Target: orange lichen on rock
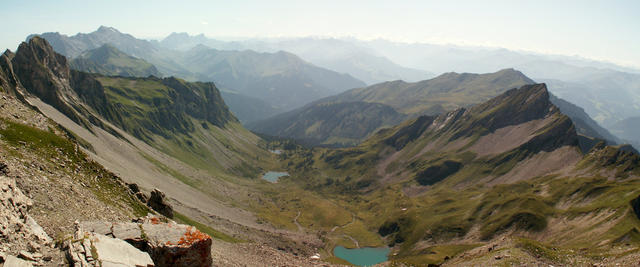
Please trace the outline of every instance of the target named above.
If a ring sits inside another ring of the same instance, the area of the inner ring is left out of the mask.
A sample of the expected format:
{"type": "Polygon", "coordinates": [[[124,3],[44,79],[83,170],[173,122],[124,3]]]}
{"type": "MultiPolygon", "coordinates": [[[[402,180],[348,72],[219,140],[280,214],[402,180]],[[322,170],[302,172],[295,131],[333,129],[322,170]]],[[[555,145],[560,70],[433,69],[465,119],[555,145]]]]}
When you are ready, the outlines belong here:
{"type": "Polygon", "coordinates": [[[184,235],[179,240],[177,245],[182,246],[190,246],[195,243],[198,242],[212,238],[207,234],[203,233],[197,229],[193,227],[189,226],[186,231],[184,235]]]}
{"type": "Polygon", "coordinates": [[[160,223],[160,222],[159,218],[155,217],[154,217],[150,218],[151,225],[152,224],[156,225],[160,223]]]}

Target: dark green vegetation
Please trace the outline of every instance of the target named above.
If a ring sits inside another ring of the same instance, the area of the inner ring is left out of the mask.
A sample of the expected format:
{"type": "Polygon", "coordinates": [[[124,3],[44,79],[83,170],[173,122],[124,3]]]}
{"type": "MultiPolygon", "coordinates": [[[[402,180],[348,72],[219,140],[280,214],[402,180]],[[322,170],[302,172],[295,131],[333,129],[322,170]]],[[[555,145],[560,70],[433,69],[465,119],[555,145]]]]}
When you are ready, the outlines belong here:
{"type": "Polygon", "coordinates": [[[106,44],[98,48],[84,52],[79,56],[70,61],[70,67],[73,69],[85,72],[94,73],[99,73],[104,75],[113,76],[138,77],[145,77],[152,76],[161,77],[162,75],[153,65],[141,59],[134,57],[128,55],[109,44],[106,44]]]}
{"type": "Polygon", "coordinates": [[[463,164],[455,161],[446,160],[441,164],[437,165],[433,165],[420,172],[416,175],[415,180],[421,185],[432,185],[443,180],[449,176],[459,171],[463,164]]]}
{"type": "Polygon", "coordinates": [[[388,127],[399,123],[406,118],[406,115],[398,113],[391,107],[377,103],[354,102],[346,103],[329,103],[313,104],[285,113],[281,114],[269,119],[247,125],[248,128],[265,134],[290,138],[297,140],[304,144],[313,145],[350,146],[364,139],[370,134],[383,127],[388,127]]]}
{"type": "Polygon", "coordinates": [[[177,133],[185,134],[195,131],[195,123],[199,123],[206,129],[208,124],[223,128],[229,122],[237,122],[234,116],[230,113],[221,97],[219,92],[212,83],[191,83],[175,78],[158,78],[152,77],[144,78],[105,77],[96,75],[95,79],[102,85],[109,107],[115,111],[117,117],[111,117],[107,114],[100,114],[121,128],[141,139],[147,140],[154,134],[169,138],[177,133]]]}

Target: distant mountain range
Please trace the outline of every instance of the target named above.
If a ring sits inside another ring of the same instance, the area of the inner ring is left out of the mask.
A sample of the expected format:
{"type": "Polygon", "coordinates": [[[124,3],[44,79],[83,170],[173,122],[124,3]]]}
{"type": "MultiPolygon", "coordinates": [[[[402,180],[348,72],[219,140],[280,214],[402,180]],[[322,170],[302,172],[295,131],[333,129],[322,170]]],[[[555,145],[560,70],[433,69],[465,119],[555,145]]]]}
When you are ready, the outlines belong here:
{"type": "Polygon", "coordinates": [[[166,46],[175,47],[180,43],[183,49],[200,43],[223,49],[253,49],[259,51],[272,51],[283,50],[291,52],[317,65],[347,73],[370,84],[394,80],[402,80],[409,82],[424,80],[440,73],[454,72],[463,73],[490,73],[501,69],[512,68],[518,69],[535,81],[546,83],[552,93],[583,108],[594,120],[610,130],[613,124],[626,118],[640,115],[640,70],[610,63],[586,59],[574,56],[547,55],[496,48],[414,43],[402,43],[379,40],[364,41],[353,39],[308,38],[268,39],[247,39],[235,41],[225,41],[208,38],[202,35],[192,36],[183,33],[172,35],[163,42],[166,46]]]}
{"type": "Polygon", "coordinates": [[[433,77],[434,73],[416,69],[403,67],[374,51],[345,40],[335,39],[307,38],[275,39],[251,39],[243,41],[225,41],[208,38],[203,35],[191,36],[186,33],[173,33],[158,43],[164,47],[181,50],[188,50],[198,45],[202,45],[223,50],[252,50],[271,53],[283,50],[298,55],[303,59],[315,65],[343,73],[347,73],[369,85],[380,82],[393,80],[418,81],[433,77]]]}
{"type": "Polygon", "coordinates": [[[506,49],[469,47],[448,45],[416,44],[408,44],[392,42],[381,40],[357,42],[356,43],[373,50],[402,65],[438,73],[451,71],[479,73],[492,72],[498,69],[514,68],[519,70],[538,82],[544,82],[548,84],[550,91],[558,96],[584,108],[589,115],[601,124],[607,127],[618,121],[631,116],[640,116],[640,70],[616,65],[611,63],[590,60],[577,57],[547,55],[515,51],[506,49]]]}
{"type": "Polygon", "coordinates": [[[640,149],[640,117],[631,117],[624,120],[618,122],[611,126],[612,132],[618,136],[622,139],[632,143],[638,149],[640,149]]]}
{"type": "MultiPolygon", "coordinates": [[[[393,126],[403,119],[423,115],[437,115],[460,108],[469,107],[487,100],[513,88],[535,83],[521,72],[511,69],[506,69],[493,73],[484,74],[456,73],[446,73],[435,78],[414,83],[399,81],[386,82],[363,88],[353,89],[337,95],[321,99],[303,107],[262,121],[248,124],[248,128],[260,133],[276,136],[292,138],[306,144],[317,145],[353,145],[363,140],[380,128],[393,126]],[[346,119],[343,113],[345,107],[349,107],[350,116],[349,123],[342,123],[346,119]],[[378,104],[372,107],[362,103],[378,104]]],[[[582,109],[553,95],[550,100],[566,115],[572,118],[580,134],[586,136],[607,141],[611,144],[618,144],[623,142],[592,120],[582,109]]]]}
{"type": "Polygon", "coordinates": [[[324,98],[302,107],[268,119],[248,124],[247,127],[256,132],[276,136],[292,138],[309,145],[327,145],[332,146],[355,145],[381,128],[394,126],[404,119],[424,115],[435,115],[479,103],[510,89],[534,82],[519,72],[512,69],[508,69],[489,74],[447,73],[432,79],[412,83],[408,83],[400,80],[380,83],[366,87],[353,89],[337,95],[324,98]],[[350,111],[348,123],[344,123],[344,111],[350,111]]]}
{"type": "MultiPolygon", "coordinates": [[[[211,81],[226,90],[258,99],[264,103],[249,107],[236,101],[230,101],[230,109],[240,116],[240,120],[244,122],[254,121],[273,114],[274,110],[286,111],[303,105],[311,101],[349,89],[364,86],[364,83],[348,75],[314,66],[289,53],[284,52],[270,53],[259,53],[252,51],[222,51],[209,48],[201,45],[186,51],[173,50],[160,46],[155,42],[137,39],[130,35],[121,33],[115,29],[103,26],[91,33],[67,36],[56,33],[44,33],[39,35],[50,42],[55,51],[74,59],[78,57],[83,58],[82,54],[108,44],[127,54],[144,60],[156,66],[161,73],[184,78],[188,80],[211,81]],[[263,107],[262,111],[257,109],[263,107]]],[[[103,70],[97,69],[86,64],[74,63],[79,69],[96,71],[105,74],[113,74],[114,65],[103,70]]],[[[112,53],[109,60],[117,63],[120,56],[112,53]]]]}
{"type": "Polygon", "coordinates": [[[283,110],[288,110],[298,107],[314,100],[341,92],[348,89],[365,86],[364,83],[348,75],[314,66],[302,60],[295,55],[282,51],[274,53],[260,53],[249,50],[241,51],[222,51],[200,45],[176,56],[174,60],[187,67],[194,73],[196,80],[207,81],[214,81],[219,87],[231,89],[242,94],[258,98],[269,103],[274,107],[283,110]]]}
{"type": "MultiPolygon", "coordinates": [[[[545,82],[553,94],[583,108],[588,115],[609,130],[613,130],[612,126],[626,118],[640,115],[640,71],[611,64],[572,57],[552,56],[512,51],[504,49],[479,48],[439,45],[394,43],[380,40],[362,41],[347,39],[296,38],[286,39],[250,39],[239,41],[225,41],[208,38],[203,35],[193,36],[182,33],[175,33],[160,41],[149,41],[141,40],[108,27],[100,27],[97,31],[87,34],[79,34],[70,37],[54,33],[43,33],[43,37],[50,40],[55,50],[71,57],[77,57],[89,49],[95,49],[107,43],[129,55],[142,59],[156,66],[159,72],[192,80],[215,81],[225,92],[235,92],[224,96],[236,97],[236,101],[229,100],[231,109],[243,123],[256,122],[278,113],[287,111],[318,99],[352,88],[364,88],[364,84],[353,77],[360,77],[368,83],[387,80],[395,77],[406,80],[424,80],[425,75],[447,71],[490,72],[504,68],[516,68],[539,82],[545,82]],[[294,55],[280,50],[292,52],[313,63],[347,73],[352,77],[308,64],[294,55]],[[239,105],[238,97],[252,97],[253,106],[239,105]],[[260,53],[241,49],[251,49],[270,53],[260,53]],[[412,68],[403,67],[395,62],[412,68]],[[234,49],[226,51],[216,49],[234,49]]],[[[377,102],[392,106],[401,113],[422,114],[436,114],[456,107],[449,99],[440,99],[440,104],[430,95],[425,103],[400,106],[393,103],[385,103],[382,98],[406,97],[418,101],[424,101],[409,94],[399,95],[377,92],[381,95],[353,96],[353,101],[377,102]]],[[[410,82],[395,81],[382,86],[402,88],[412,86],[410,82]]],[[[99,70],[93,67],[95,72],[113,75],[113,70],[99,70]]],[[[620,132],[627,128],[617,126],[616,130],[622,135],[633,135],[620,132]]],[[[90,70],[89,64],[84,64],[77,69],[90,70]]],[[[149,74],[143,71],[136,76],[149,74]]],[[[488,94],[484,99],[496,94],[488,94]]]]}

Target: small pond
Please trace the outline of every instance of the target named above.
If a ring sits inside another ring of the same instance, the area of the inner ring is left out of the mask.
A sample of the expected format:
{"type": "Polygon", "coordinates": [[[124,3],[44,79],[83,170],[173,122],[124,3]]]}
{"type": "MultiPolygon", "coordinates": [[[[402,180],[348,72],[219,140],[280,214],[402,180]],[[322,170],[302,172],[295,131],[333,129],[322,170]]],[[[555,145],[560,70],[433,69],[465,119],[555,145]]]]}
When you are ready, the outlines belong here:
{"type": "Polygon", "coordinates": [[[279,155],[282,154],[282,150],[278,149],[274,149],[276,150],[269,150],[271,153],[279,155]]]}
{"type": "Polygon", "coordinates": [[[266,173],[261,177],[264,179],[270,182],[275,183],[277,182],[279,178],[284,176],[288,176],[290,175],[286,172],[275,172],[271,171],[266,173]]]}
{"type": "Polygon", "coordinates": [[[355,265],[360,266],[371,266],[388,260],[387,256],[391,250],[387,247],[371,248],[371,247],[352,249],[348,249],[341,246],[336,246],[333,251],[334,256],[345,260],[355,265]]]}

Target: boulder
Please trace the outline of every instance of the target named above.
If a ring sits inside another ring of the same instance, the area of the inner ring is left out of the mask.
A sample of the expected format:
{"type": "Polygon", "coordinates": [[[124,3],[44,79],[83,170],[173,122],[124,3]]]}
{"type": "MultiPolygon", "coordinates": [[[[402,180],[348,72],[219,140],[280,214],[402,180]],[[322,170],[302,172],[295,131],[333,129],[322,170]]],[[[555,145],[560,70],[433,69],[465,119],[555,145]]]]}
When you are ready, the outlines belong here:
{"type": "Polygon", "coordinates": [[[171,205],[166,202],[165,198],[165,194],[161,191],[157,189],[154,189],[151,193],[149,199],[147,203],[149,207],[163,215],[169,218],[173,218],[173,209],[171,205]]]}
{"type": "Polygon", "coordinates": [[[123,240],[134,246],[140,250],[148,252],[156,266],[211,266],[212,262],[211,253],[211,248],[212,242],[211,237],[191,226],[179,224],[171,221],[167,222],[163,222],[163,218],[157,217],[147,217],[138,222],[124,223],[90,222],[83,222],[80,227],[89,231],[123,240]]]}

